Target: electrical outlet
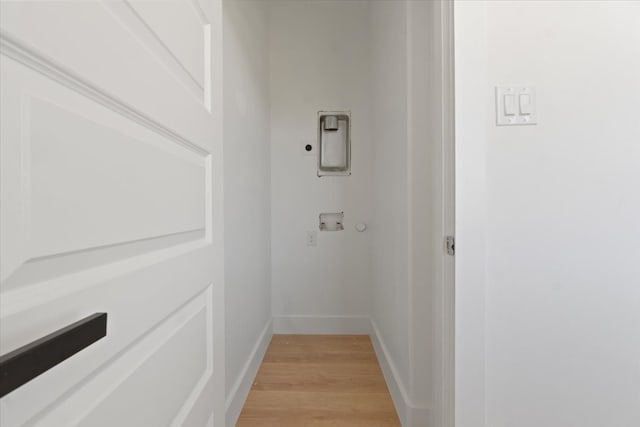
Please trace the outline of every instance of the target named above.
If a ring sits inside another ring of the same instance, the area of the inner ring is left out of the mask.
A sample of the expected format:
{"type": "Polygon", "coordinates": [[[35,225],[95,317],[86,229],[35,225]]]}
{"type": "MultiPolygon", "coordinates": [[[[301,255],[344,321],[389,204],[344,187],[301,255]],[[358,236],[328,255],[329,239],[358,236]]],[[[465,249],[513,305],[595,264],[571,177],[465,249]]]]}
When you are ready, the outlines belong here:
{"type": "Polygon", "coordinates": [[[307,246],[313,247],[317,246],[317,231],[307,231],[306,236],[306,242],[307,246]]]}

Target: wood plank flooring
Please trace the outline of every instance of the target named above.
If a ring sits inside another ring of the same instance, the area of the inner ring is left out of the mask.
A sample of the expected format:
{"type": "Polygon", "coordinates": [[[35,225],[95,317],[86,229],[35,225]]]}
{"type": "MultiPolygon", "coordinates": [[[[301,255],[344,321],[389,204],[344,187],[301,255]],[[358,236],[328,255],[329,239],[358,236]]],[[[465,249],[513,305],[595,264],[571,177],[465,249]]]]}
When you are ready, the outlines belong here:
{"type": "Polygon", "coordinates": [[[274,335],[265,356],[238,421],[237,427],[271,426],[288,427],[320,426],[379,427],[394,427],[400,424],[369,336],[359,335],[274,335]]]}

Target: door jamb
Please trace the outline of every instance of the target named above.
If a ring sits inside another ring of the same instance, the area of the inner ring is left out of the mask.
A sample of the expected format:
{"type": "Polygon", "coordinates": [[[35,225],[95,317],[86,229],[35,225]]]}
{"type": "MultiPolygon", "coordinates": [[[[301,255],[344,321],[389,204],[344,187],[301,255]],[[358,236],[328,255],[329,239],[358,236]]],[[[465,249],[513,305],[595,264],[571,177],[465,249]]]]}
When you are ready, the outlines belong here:
{"type": "MultiPolygon", "coordinates": [[[[455,103],[454,24],[454,1],[443,0],[441,4],[441,30],[442,116],[443,170],[443,230],[445,236],[455,236],[455,103]]],[[[442,427],[455,427],[455,256],[445,255],[443,261],[442,332],[442,393],[441,397],[442,411],[442,427]]]]}

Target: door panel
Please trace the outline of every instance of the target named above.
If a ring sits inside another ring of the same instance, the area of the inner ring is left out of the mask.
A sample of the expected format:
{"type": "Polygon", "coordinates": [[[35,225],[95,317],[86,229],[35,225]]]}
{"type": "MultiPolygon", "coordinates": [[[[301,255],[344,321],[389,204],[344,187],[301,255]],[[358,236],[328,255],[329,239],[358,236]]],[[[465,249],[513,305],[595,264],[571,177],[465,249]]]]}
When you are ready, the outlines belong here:
{"type": "Polygon", "coordinates": [[[224,414],[223,350],[213,343],[222,342],[223,320],[221,133],[218,64],[211,64],[218,57],[220,0],[182,0],[162,2],[2,2],[0,49],[1,95],[0,270],[0,352],[4,354],[94,312],[108,312],[107,336],[1,399],[0,422],[2,426],[36,425],[51,426],[91,425],[98,426],[223,425],[224,414]]]}
{"type": "Polygon", "coordinates": [[[200,96],[203,92],[205,83],[204,76],[204,63],[205,59],[203,55],[205,42],[203,25],[207,23],[206,15],[200,8],[198,4],[190,1],[154,3],[142,0],[134,0],[129,3],[139,22],[147,25],[149,33],[154,36],[166,51],[175,57],[177,62],[182,65],[186,77],[192,80],[195,85],[200,88],[200,96]]]}
{"type": "Polygon", "coordinates": [[[75,425],[96,427],[101,426],[127,425],[146,426],[180,425],[211,375],[212,347],[210,338],[211,310],[210,299],[212,289],[208,288],[157,325],[114,361],[83,385],[81,391],[65,401],[39,421],[41,425],[75,425]],[[162,372],[168,369],[179,371],[181,375],[168,382],[162,372]],[[130,395],[140,396],[133,406],[130,401],[130,395]],[[83,411],[77,411],[77,407],[82,407],[83,411]]]}
{"type": "MultiPolygon", "coordinates": [[[[20,164],[18,174],[22,180],[23,196],[21,202],[30,223],[29,236],[25,236],[26,252],[23,256],[30,259],[197,230],[204,230],[206,210],[204,200],[208,152],[198,147],[187,147],[134,122],[101,105],[47,79],[13,60],[3,60],[1,73],[5,81],[12,84],[3,91],[3,111],[12,112],[12,120],[3,121],[3,131],[8,133],[5,143],[18,146],[18,152],[3,157],[3,165],[20,164]],[[8,135],[17,135],[15,140],[8,135]]],[[[6,186],[14,185],[12,180],[7,180],[6,186]]]]}
{"type": "MultiPolygon", "coordinates": [[[[208,133],[218,125],[218,118],[209,116],[209,105],[205,100],[206,94],[194,95],[184,71],[188,66],[178,60],[177,56],[164,45],[141,16],[134,13],[127,1],[87,1],[77,2],[49,1],[19,2],[2,0],[0,18],[5,54],[12,56],[54,79],[87,91],[87,95],[99,97],[101,102],[127,111],[133,117],[145,121],[149,126],[157,125],[161,131],[174,131],[179,138],[204,147],[210,144],[208,133]]],[[[210,92],[212,86],[205,69],[211,69],[211,25],[209,19],[201,25],[203,34],[209,41],[203,44],[202,60],[205,70],[203,91],[210,92]]],[[[150,3],[162,5],[163,1],[150,3]]],[[[218,0],[202,0],[210,3],[218,0]]],[[[175,28],[176,35],[181,31],[175,28]]]]}
{"type": "MultiPolygon", "coordinates": [[[[87,378],[106,370],[121,357],[126,357],[141,339],[183,306],[185,297],[202,294],[206,288],[210,271],[194,271],[194,263],[210,263],[210,257],[206,250],[199,250],[139,269],[109,281],[101,282],[84,290],[56,300],[51,304],[44,304],[2,319],[3,349],[4,354],[4,335],[9,343],[24,344],[87,315],[96,312],[107,312],[109,316],[106,337],[49,371],[6,396],[1,401],[0,425],[20,425],[49,405],[58,406],[70,398],[65,394],[76,395],[73,402],[83,402],[76,409],[80,410],[94,403],[98,397],[87,394],[81,385],[87,378]]],[[[118,392],[128,399],[132,411],[144,401],[154,399],[158,390],[150,386],[146,394],[118,392]]],[[[184,374],[179,368],[169,366],[155,374],[169,387],[184,374]]],[[[35,425],[70,426],[74,423],[55,424],[44,423],[35,425]]],[[[179,350],[189,353],[192,349],[183,347],[179,350]]],[[[192,348],[198,348],[202,343],[194,343],[192,348]]],[[[115,425],[137,425],[124,423],[115,425]]]]}

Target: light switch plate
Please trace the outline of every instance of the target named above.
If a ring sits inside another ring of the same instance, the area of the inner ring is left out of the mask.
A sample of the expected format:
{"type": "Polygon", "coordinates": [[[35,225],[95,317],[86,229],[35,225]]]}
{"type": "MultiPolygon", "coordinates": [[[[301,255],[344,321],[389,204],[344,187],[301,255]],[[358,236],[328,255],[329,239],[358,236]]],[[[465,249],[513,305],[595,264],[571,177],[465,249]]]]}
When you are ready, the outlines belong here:
{"type": "Polygon", "coordinates": [[[521,86],[517,87],[495,87],[496,119],[496,125],[501,126],[533,125],[537,124],[536,103],[536,98],[535,87],[529,86],[521,86]]]}

